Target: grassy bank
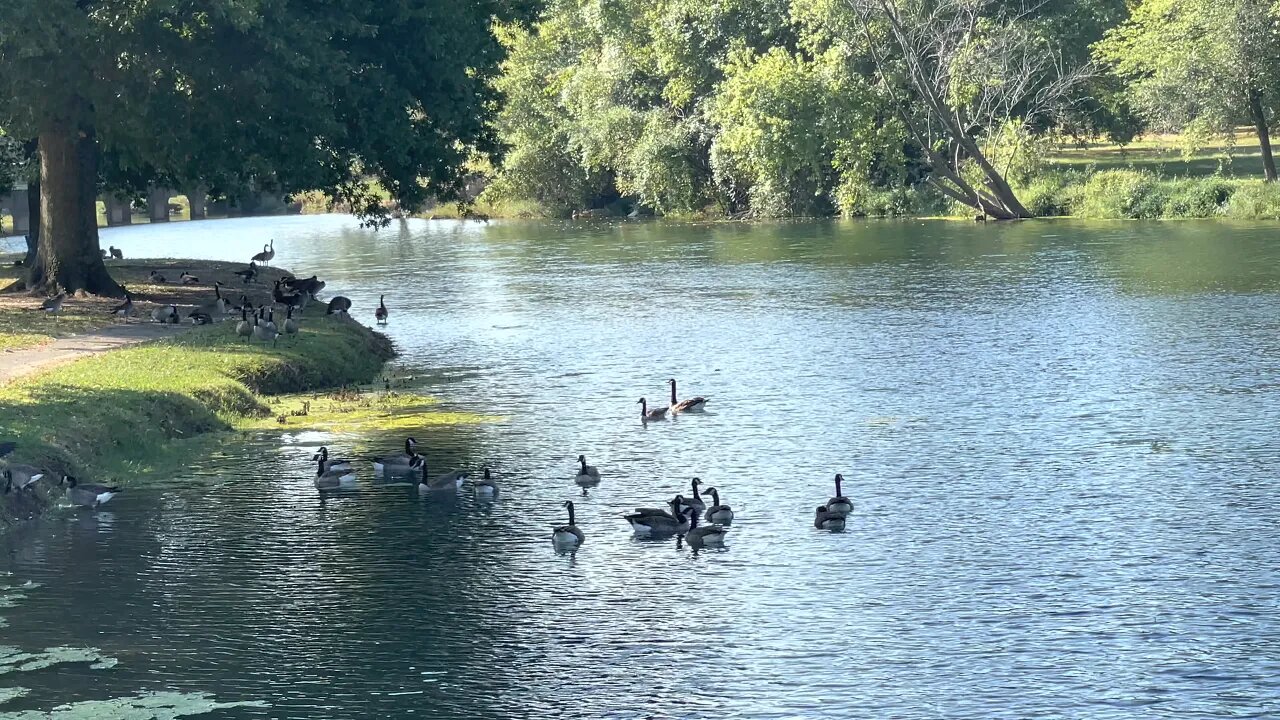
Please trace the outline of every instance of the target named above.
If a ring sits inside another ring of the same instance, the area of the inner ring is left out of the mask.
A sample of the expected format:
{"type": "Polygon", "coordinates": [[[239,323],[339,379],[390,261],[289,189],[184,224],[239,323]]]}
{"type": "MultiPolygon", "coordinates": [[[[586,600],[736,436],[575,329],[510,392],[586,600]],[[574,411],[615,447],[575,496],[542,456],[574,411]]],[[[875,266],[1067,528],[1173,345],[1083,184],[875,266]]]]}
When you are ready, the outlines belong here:
{"type": "MultiPolygon", "coordinates": [[[[278,346],[246,342],[234,334],[234,321],[199,327],[174,338],[106,353],[0,387],[0,439],[18,441],[13,460],[102,482],[126,481],[130,476],[166,462],[166,453],[181,453],[172,441],[273,417],[273,406],[265,396],[374,381],[393,352],[389,340],[356,322],[323,315],[323,308],[313,304],[296,339],[282,340],[278,346]]],[[[48,501],[54,486],[41,483],[40,493],[0,496],[0,523],[31,514],[48,501]]]]}

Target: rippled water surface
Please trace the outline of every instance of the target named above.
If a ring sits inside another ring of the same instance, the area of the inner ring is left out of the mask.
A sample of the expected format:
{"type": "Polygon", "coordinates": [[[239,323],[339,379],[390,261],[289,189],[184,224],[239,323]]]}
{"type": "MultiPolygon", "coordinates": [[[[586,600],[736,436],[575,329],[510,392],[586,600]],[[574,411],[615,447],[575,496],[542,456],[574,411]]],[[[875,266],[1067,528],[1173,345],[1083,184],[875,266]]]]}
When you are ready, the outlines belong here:
{"type": "Polygon", "coordinates": [[[107,231],[103,239],[133,256],[246,257],[274,236],[279,265],[326,278],[369,322],[379,294],[386,293],[403,390],[438,397],[440,407],[497,420],[413,428],[437,467],[491,465],[503,489],[493,504],[467,495],[420,500],[408,488],[376,486],[366,470],[357,493],[320,502],[311,487],[309,453],[322,442],[354,456],[393,450],[405,432],[355,436],[282,432],[204,442],[181,477],[140,478],[104,510],[47,520],[0,539],[0,584],[40,583],[1,612],[0,645],[94,647],[119,662],[108,670],[77,664],[0,676],[0,685],[31,689],[0,712],[158,691],[209,692],[220,701],[270,703],[216,710],[218,718],[696,718],[1276,717],[1280,708],[1280,246],[1276,227],[1217,224],[948,224],[610,225],[414,222],[373,233],[342,217],[216,221],[107,231]],[[700,551],[632,538],[620,513],[667,499],[696,475],[719,488],[738,514],[724,549],[700,551]],[[707,414],[642,425],[635,400],[664,397],[666,377],[713,399],[707,414]],[[812,509],[831,495],[833,473],[843,472],[857,509],[843,535],[813,530],[812,509]],[[573,555],[553,552],[548,535],[571,498],[588,541],[573,555]],[[602,469],[603,483],[584,498],[570,480],[578,452],[602,469]]]}

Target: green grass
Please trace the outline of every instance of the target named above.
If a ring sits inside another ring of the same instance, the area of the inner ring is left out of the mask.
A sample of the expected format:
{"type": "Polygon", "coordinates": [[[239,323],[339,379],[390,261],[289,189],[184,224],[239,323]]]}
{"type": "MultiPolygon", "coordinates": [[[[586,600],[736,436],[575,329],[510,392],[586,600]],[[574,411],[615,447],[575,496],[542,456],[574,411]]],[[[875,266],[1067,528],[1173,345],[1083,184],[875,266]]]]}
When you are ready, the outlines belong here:
{"type": "Polygon", "coordinates": [[[1109,143],[1089,143],[1082,146],[1065,144],[1048,156],[1049,169],[1066,170],[1098,170],[1131,169],[1147,171],[1165,177],[1192,178],[1220,175],[1227,178],[1251,179],[1263,177],[1262,159],[1257,138],[1252,130],[1241,129],[1236,132],[1233,145],[1224,140],[1216,141],[1189,154],[1185,153],[1186,143],[1182,137],[1175,135],[1156,135],[1143,137],[1123,146],[1109,143]]]}
{"type": "MultiPolygon", "coordinates": [[[[313,304],[296,339],[284,340],[277,347],[245,341],[234,334],[234,321],[200,327],[177,337],[99,355],[0,387],[0,438],[19,442],[13,458],[59,473],[79,474],[98,482],[114,482],[170,463],[183,452],[173,440],[254,423],[273,415],[264,394],[296,392],[374,380],[393,351],[388,339],[355,322],[323,316],[323,309],[313,304]]],[[[22,508],[0,498],[0,519],[26,514],[22,508]]],[[[47,494],[54,489],[46,485],[41,492],[47,494]]],[[[24,496],[19,503],[36,503],[24,496]]]]}

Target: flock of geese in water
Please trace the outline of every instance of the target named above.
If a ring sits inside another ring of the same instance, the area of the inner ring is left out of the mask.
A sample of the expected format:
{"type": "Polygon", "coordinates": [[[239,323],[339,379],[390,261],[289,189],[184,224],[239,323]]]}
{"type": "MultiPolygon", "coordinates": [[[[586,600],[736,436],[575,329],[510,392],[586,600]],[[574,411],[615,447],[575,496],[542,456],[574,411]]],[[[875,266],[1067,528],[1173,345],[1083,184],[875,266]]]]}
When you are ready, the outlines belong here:
{"type": "MultiPolygon", "coordinates": [[[[722,544],[735,517],[733,509],[721,501],[719,490],[714,487],[703,488],[701,479],[694,477],[691,482],[689,497],[679,493],[662,507],[637,508],[623,517],[638,537],[679,536],[693,548],[722,544]],[[710,495],[710,504],[703,498],[710,495]]],[[[384,478],[404,477],[415,486],[420,497],[430,497],[437,493],[455,493],[470,484],[477,497],[491,501],[499,496],[499,485],[488,467],[483,468],[482,477],[473,480],[464,468],[433,473],[415,438],[409,437],[404,440],[404,452],[369,459],[374,476],[384,478]]],[[[321,447],[311,459],[317,464],[313,483],[320,494],[357,487],[356,465],[350,460],[330,457],[328,447],[321,447]]],[[[835,475],[836,494],[815,510],[814,528],[838,532],[844,530],[847,516],[853,512],[853,502],[842,493],[842,475],[835,475]]],[[[701,396],[678,400],[676,379],[670,379],[671,399],[669,405],[651,406],[644,397],[639,399],[642,421],[662,420],[667,414],[698,413],[704,411],[709,399],[701,396]]],[[[574,502],[566,500],[563,505],[568,514],[568,523],[554,526],[551,535],[552,544],[561,549],[573,549],[585,542],[585,535],[576,522],[574,502]]],[[[587,462],[585,455],[579,455],[573,482],[584,490],[600,485],[601,471],[587,462]]]]}

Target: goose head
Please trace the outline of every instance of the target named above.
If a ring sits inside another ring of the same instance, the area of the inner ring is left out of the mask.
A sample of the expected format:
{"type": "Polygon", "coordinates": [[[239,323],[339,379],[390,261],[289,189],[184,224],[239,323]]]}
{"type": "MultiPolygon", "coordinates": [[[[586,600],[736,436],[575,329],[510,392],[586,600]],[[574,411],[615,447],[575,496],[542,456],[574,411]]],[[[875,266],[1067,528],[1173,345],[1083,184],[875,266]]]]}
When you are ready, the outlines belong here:
{"type": "Polygon", "coordinates": [[[700,478],[694,477],[691,482],[692,494],[695,499],[700,499],[699,487],[702,481],[701,482],[700,478]]]}
{"type": "Polygon", "coordinates": [[[720,504],[718,493],[718,489],[714,487],[710,487],[703,491],[710,495],[713,499],[713,506],[719,506],[720,504]]]}
{"type": "Polygon", "coordinates": [[[417,443],[416,439],[412,437],[407,437],[405,441],[405,454],[410,456],[415,455],[414,448],[416,447],[417,443]]]}
{"type": "Polygon", "coordinates": [[[323,461],[328,459],[328,454],[327,447],[322,446],[313,457],[313,461],[319,460],[323,461]]]}

